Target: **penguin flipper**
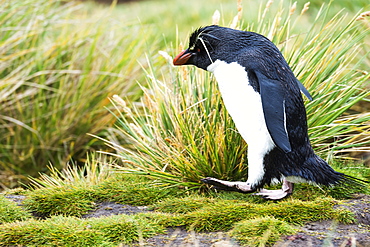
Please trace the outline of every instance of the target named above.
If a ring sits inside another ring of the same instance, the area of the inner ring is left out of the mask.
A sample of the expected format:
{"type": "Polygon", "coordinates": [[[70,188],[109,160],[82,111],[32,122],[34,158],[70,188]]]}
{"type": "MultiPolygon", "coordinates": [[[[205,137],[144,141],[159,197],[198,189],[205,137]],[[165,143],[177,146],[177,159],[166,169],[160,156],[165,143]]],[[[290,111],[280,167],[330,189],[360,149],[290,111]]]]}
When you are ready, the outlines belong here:
{"type": "Polygon", "coordinates": [[[296,80],[300,90],[310,101],[312,101],[312,97],[308,91],[302,83],[298,80],[296,80]]]}
{"type": "Polygon", "coordinates": [[[280,81],[268,78],[261,72],[255,70],[255,72],[259,85],[264,117],[266,124],[268,130],[276,146],[286,153],[291,152],[291,147],[288,134],[286,127],[285,102],[285,92],[280,81]]]}

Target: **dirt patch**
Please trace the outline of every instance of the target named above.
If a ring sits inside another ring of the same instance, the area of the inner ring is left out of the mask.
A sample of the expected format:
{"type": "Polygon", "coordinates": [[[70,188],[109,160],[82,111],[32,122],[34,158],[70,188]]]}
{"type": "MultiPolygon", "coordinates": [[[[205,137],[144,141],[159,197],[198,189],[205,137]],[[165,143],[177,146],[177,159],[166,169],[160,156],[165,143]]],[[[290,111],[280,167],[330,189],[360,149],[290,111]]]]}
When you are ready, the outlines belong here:
{"type": "Polygon", "coordinates": [[[87,214],[82,216],[82,218],[88,218],[105,216],[114,215],[125,214],[130,215],[149,211],[147,206],[135,206],[125,205],[117,203],[111,202],[103,202],[101,203],[97,203],[96,208],[96,209],[87,214]]]}
{"type": "Polygon", "coordinates": [[[297,247],[308,246],[316,247],[327,246],[343,247],[348,246],[370,246],[370,230],[369,226],[336,224],[335,222],[331,221],[322,221],[320,222],[314,222],[306,224],[296,235],[286,237],[281,241],[275,244],[276,247],[281,246],[297,247]]]}
{"type": "Polygon", "coordinates": [[[158,246],[183,247],[187,246],[192,247],[198,246],[196,247],[222,247],[231,246],[236,247],[240,246],[235,240],[230,238],[228,234],[224,232],[216,232],[198,233],[193,231],[187,232],[184,228],[178,227],[176,228],[168,228],[167,234],[162,235],[158,235],[148,239],[145,239],[143,243],[138,243],[133,246],[158,246]]]}
{"type": "Polygon", "coordinates": [[[26,196],[22,195],[7,195],[4,197],[12,201],[17,203],[18,206],[22,206],[23,199],[24,201],[26,198],[26,196]]]}

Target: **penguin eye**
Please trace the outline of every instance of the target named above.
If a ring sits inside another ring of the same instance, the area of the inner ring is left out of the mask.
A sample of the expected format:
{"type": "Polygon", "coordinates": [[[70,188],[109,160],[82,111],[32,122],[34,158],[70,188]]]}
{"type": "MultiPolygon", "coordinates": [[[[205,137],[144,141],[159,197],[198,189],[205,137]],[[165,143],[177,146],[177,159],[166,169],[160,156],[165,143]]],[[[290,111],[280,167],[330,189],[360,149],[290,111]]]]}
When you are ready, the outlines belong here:
{"type": "Polygon", "coordinates": [[[201,52],[201,48],[199,46],[195,46],[189,49],[191,52],[200,53],[201,52]]]}

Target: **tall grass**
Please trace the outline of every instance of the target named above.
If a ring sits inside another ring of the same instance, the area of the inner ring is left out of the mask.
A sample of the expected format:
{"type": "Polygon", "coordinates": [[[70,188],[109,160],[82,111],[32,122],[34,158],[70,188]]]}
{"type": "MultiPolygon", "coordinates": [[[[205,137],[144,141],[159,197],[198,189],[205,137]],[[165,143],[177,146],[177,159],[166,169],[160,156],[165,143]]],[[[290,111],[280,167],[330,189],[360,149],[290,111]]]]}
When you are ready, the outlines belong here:
{"type": "Polygon", "coordinates": [[[50,161],[56,167],[64,166],[70,159],[80,160],[85,158],[86,151],[103,148],[101,143],[86,134],[91,133],[102,136],[106,126],[111,126],[116,119],[103,108],[110,105],[107,97],[116,94],[124,95],[135,99],[140,92],[135,81],[140,78],[141,69],[137,62],[142,60],[142,66],[145,66],[144,53],[150,54],[153,47],[147,46],[145,38],[156,37],[154,33],[142,26],[116,20],[108,8],[90,16],[83,5],[72,2],[37,0],[14,1],[0,0],[0,141],[0,170],[16,171],[22,174],[35,175],[40,171],[45,171],[50,161]]]}
{"type": "MultiPolygon", "coordinates": [[[[118,124],[117,128],[112,129],[110,139],[107,144],[117,150],[115,155],[123,161],[122,170],[150,175],[162,183],[194,189],[200,186],[199,181],[202,177],[209,176],[237,180],[246,177],[246,145],[237,132],[223,105],[214,79],[206,72],[186,67],[176,69],[171,66],[171,59],[164,51],[162,53],[169,62],[161,77],[156,67],[151,66],[147,72],[148,76],[147,87],[142,87],[144,95],[140,104],[128,104],[117,96],[113,97],[115,107],[122,112],[117,116],[118,124]]],[[[327,159],[352,150],[369,150],[370,138],[370,113],[353,113],[348,110],[369,95],[368,91],[363,89],[362,84],[370,78],[368,72],[358,69],[362,61],[359,52],[363,38],[370,32],[353,19],[348,22],[340,13],[332,18],[327,18],[329,7],[325,6],[321,9],[311,27],[300,33],[293,33],[293,28],[304,16],[307,8],[295,14],[296,4],[285,10],[282,6],[274,13],[269,12],[269,2],[265,7],[261,6],[258,19],[245,25],[240,21],[241,13],[231,22],[234,27],[244,28],[264,34],[277,44],[284,54],[297,77],[306,85],[313,96],[314,100],[306,103],[309,121],[309,132],[313,146],[319,155],[327,159]]]]}

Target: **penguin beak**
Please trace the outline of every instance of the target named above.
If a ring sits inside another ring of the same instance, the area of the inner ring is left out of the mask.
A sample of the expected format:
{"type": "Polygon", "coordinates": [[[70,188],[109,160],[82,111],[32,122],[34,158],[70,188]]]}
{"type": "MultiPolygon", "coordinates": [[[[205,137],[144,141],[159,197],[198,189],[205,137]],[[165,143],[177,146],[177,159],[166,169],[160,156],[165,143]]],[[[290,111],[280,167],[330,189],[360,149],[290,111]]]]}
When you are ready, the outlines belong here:
{"type": "Polygon", "coordinates": [[[189,59],[193,56],[193,53],[188,50],[190,49],[187,49],[183,51],[176,56],[173,61],[173,64],[177,66],[179,65],[183,65],[190,64],[189,61],[190,63],[189,59]]]}

